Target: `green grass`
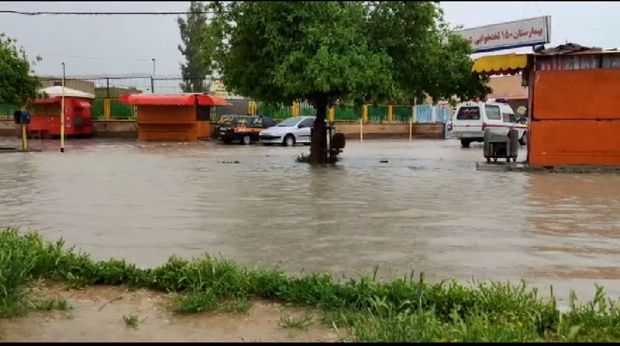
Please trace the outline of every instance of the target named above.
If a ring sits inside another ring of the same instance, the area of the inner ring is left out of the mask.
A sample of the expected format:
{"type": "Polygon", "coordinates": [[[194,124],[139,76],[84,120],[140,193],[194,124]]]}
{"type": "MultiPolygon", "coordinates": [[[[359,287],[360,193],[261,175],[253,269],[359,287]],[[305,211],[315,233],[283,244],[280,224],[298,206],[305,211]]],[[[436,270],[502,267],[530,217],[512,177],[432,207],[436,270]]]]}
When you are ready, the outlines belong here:
{"type": "MultiPolygon", "coordinates": [[[[580,305],[575,304],[566,312],[560,313],[557,308],[555,298],[544,298],[521,282],[516,284],[495,282],[475,283],[466,286],[455,282],[431,283],[408,276],[389,282],[376,281],[373,275],[356,280],[337,281],[327,274],[311,274],[299,277],[288,276],[278,269],[244,268],[228,260],[204,256],[190,260],[173,257],[162,266],[151,269],[143,269],[120,260],[94,261],[88,255],[65,248],[62,241],[52,243],[45,241],[36,233],[22,234],[12,229],[0,231],[0,317],[9,317],[26,311],[28,298],[27,285],[36,280],[46,280],[78,286],[105,284],[149,289],[177,294],[173,309],[180,313],[194,313],[206,311],[246,312],[252,299],[268,299],[282,303],[317,309],[323,313],[323,322],[331,326],[350,330],[352,339],[359,341],[607,341],[620,341],[620,305],[606,297],[601,287],[592,300],[580,305]]],[[[63,304],[47,302],[43,307],[58,306],[63,304]]],[[[283,322],[295,326],[295,321],[283,322]]]]}
{"type": "Polygon", "coordinates": [[[137,315],[133,314],[128,314],[130,315],[123,315],[122,317],[125,324],[127,328],[130,328],[137,329],[139,323],[139,319],[137,315]]]}
{"type": "Polygon", "coordinates": [[[279,324],[281,328],[301,330],[305,329],[312,324],[312,316],[308,314],[300,317],[293,317],[291,316],[281,317],[279,324]]]}
{"type": "Polygon", "coordinates": [[[71,309],[71,306],[67,300],[62,298],[48,298],[41,300],[32,300],[33,309],[41,311],[59,310],[63,311],[66,310],[71,309]]]}
{"type": "Polygon", "coordinates": [[[178,296],[175,302],[174,310],[178,313],[195,313],[207,311],[214,311],[217,307],[217,298],[212,291],[208,290],[204,292],[193,292],[186,294],[178,296]]]}
{"type": "Polygon", "coordinates": [[[251,304],[247,297],[239,297],[221,302],[218,307],[218,311],[229,313],[242,314],[248,312],[251,306],[251,304]]]}

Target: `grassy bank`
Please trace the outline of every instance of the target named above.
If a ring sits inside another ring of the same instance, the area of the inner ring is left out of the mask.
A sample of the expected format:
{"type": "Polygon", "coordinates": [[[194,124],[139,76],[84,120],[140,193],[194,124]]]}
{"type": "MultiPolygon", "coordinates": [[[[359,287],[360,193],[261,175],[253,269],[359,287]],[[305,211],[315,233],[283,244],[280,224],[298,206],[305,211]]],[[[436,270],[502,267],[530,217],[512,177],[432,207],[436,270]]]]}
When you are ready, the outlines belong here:
{"type": "Polygon", "coordinates": [[[389,282],[380,282],[370,278],[340,282],[325,274],[312,274],[301,277],[291,277],[276,269],[245,269],[232,262],[206,256],[187,261],[174,257],[160,267],[149,269],[142,269],[121,260],[94,261],[85,254],[65,248],[62,241],[52,243],[45,241],[36,233],[23,234],[11,229],[0,231],[0,317],[8,317],[26,312],[18,307],[31,300],[26,287],[35,280],[49,280],[76,286],[106,284],[144,288],[177,294],[174,310],[180,313],[191,313],[216,310],[239,313],[247,308],[251,299],[260,298],[318,308],[325,312],[325,322],[337,327],[348,327],[352,332],[351,339],[362,341],[620,341],[620,309],[616,303],[608,300],[600,289],[592,301],[579,306],[573,305],[568,312],[560,313],[553,298],[545,299],[538,296],[536,289],[529,289],[523,284],[485,283],[472,286],[465,286],[452,282],[434,284],[408,277],[389,282]]]}

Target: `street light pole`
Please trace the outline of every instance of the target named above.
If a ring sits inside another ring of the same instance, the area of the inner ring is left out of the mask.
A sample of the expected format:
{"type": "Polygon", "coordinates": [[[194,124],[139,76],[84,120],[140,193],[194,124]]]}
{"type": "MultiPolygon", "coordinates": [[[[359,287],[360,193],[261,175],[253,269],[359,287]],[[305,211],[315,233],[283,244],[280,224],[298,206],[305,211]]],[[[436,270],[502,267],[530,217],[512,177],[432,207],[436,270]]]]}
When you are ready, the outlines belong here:
{"type": "Polygon", "coordinates": [[[63,75],[62,79],[61,104],[61,109],[60,140],[60,152],[64,154],[64,147],[65,125],[65,64],[66,63],[62,62],[63,75]]]}
{"type": "Polygon", "coordinates": [[[152,58],[152,66],[153,70],[151,80],[151,90],[153,94],[154,92],[154,79],[156,71],[156,59],[154,58],[152,58]]]}

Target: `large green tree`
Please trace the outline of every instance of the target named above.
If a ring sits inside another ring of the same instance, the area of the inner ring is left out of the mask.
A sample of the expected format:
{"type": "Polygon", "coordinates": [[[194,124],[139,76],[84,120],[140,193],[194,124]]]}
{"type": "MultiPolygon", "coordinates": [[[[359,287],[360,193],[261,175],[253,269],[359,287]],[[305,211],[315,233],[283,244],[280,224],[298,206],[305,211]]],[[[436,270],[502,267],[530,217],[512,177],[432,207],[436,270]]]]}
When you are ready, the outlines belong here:
{"type": "Polygon", "coordinates": [[[207,6],[200,2],[196,1],[192,1],[190,5],[189,12],[187,19],[182,18],[178,18],[178,23],[181,36],[182,44],[178,45],[178,48],[185,58],[185,63],[181,64],[181,70],[183,81],[181,87],[184,92],[203,92],[208,91],[208,85],[205,84],[205,79],[212,74],[212,56],[216,42],[209,24],[209,19],[206,12],[207,6]]]}
{"type": "Polygon", "coordinates": [[[0,33],[0,103],[4,103],[19,106],[23,106],[36,97],[40,83],[31,70],[31,65],[22,47],[18,48],[14,39],[7,37],[4,33],[0,33]]]}
{"type": "Polygon", "coordinates": [[[307,100],[315,106],[317,114],[311,145],[310,163],[323,163],[326,159],[325,109],[339,100],[347,99],[362,102],[407,99],[426,94],[436,99],[455,95],[464,97],[481,90],[482,80],[472,75],[468,46],[448,30],[437,4],[429,2],[332,2],[214,2],[209,6],[215,13],[214,25],[220,33],[217,39],[220,44],[214,56],[226,86],[239,94],[270,102],[289,102],[295,100],[307,100]]]}

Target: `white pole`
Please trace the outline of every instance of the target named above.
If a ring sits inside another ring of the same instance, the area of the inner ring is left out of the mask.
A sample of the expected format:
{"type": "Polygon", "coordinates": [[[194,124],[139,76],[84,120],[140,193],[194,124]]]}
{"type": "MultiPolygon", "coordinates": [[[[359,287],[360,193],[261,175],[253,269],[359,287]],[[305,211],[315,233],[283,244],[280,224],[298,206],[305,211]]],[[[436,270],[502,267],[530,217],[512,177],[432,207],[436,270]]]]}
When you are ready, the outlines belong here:
{"type": "Polygon", "coordinates": [[[360,118],[360,143],[363,142],[363,118],[360,118]]]}
{"type": "Polygon", "coordinates": [[[65,125],[65,64],[66,63],[62,62],[63,74],[62,82],[61,101],[61,112],[60,137],[60,152],[64,154],[64,147],[65,125]]]}

